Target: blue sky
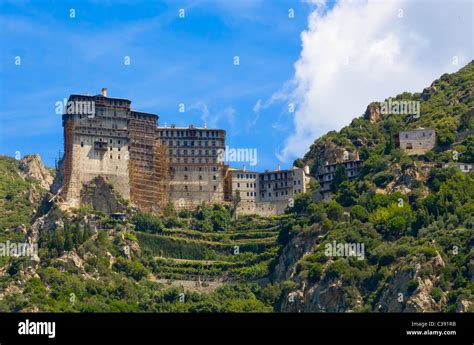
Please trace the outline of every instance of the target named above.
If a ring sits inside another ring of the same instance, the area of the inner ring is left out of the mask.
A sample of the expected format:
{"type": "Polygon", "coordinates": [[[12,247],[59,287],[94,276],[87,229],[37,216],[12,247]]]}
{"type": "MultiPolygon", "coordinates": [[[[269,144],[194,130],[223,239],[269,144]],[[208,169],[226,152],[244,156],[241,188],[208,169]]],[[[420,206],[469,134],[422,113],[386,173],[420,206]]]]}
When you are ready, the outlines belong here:
{"type": "Polygon", "coordinates": [[[51,167],[63,146],[61,119],[55,112],[55,104],[73,93],[98,94],[102,87],[107,87],[109,96],[131,99],[133,109],[159,114],[159,125],[170,124],[216,127],[227,130],[227,144],[232,148],[257,149],[258,161],[253,170],[275,169],[278,163],[284,168],[290,167],[295,158],[302,157],[314,140],[330,130],[338,130],[365,111],[367,104],[406,92],[420,92],[443,74],[456,71],[474,59],[474,34],[472,29],[474,6],[473,0],[353,0],[349,1],[317,0],[152,0],[91,0],[87,1],[47,0],[42,1],[2,0],[0,4],[0,153],[9,155],[39,153],[51,167]],[[180,103],[185,105],[185,113],[178,112],[180,103]],[[21,65],[15,65],[15,57],[21,57],[21,65]],[[234,56],[239,56],[239,66],[234,65],[234,56]],[[294,18],[289,17],[289,9],[294,10],[294,18]],[[130,65],[124,64],[126,56],[130,58],[130,65]],[[75,18],[71,18],[71,9],[75,9],[75,18]],[[184,18],[180,18],[180,9],[184,9],[184,18]]]}
{"type": "MultiPolygon", "coordinates": [[[[258,152],[258,163],[255,169],[274,169],[279,162],[275,154],[294,124],[284,102],[254,112],[258,99],[267,100],[293,77],[295,64],[301,52],[301,32],[307,27],[307,19],[312,7],[308,3],[297,1],[252,1],[248,0],[226,1],[131,1],[2,1],[0,8],[0,51],[0,153],[12,156],[19,150],[22,155],[38,152],[49,166],[53,166],[63,145],[61,118],[55,112],[55,103],[68,97],[70,93],[99,94],[102,87],[107,87],[109,96],[131,99],[133,109],[159,114],[159,125],[175,123],[180,126],[209,124],[227,130],[227,145],[238,148],[256,148],[258,152]],[[184,114],[177,111],[180,103],[186,105],[184,114]],[[179,9],[185,9],[185,18],[179,18],[179,9]],[[234,55],[239,57],[240,65],[234,66],[234,55]],[[15,56],[21,57],[21,65],[15,65],[15,56]],[[130,57],[130,65],[124,65],[126,55],[130,57]],[[289,9],[294,9],[294,18],[289,18],[289,9]],[[71,9],[75,9],[75,18],[70,18],[71,9]]],[[[281,166],[291,166],[292,161],[283,162],[281,166]]]]}

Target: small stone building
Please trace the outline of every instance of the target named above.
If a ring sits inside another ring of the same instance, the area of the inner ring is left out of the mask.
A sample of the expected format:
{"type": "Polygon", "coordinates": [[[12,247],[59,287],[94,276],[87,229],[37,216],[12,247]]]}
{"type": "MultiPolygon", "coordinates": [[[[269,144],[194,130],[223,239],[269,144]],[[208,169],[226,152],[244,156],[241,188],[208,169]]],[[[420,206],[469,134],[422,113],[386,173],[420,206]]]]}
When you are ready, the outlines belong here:
{"type": "Polygon", "coordinates": [[[409,131],[403,131],[398,134],[398,136],[395,136],[395,140],[396,146],[401,148],[409,155],[418,155],[423,154],[429,151],[435,147],[436,141],[436,135],[434,129],[424,128],[420,128],[415,130],[409,131]]]}

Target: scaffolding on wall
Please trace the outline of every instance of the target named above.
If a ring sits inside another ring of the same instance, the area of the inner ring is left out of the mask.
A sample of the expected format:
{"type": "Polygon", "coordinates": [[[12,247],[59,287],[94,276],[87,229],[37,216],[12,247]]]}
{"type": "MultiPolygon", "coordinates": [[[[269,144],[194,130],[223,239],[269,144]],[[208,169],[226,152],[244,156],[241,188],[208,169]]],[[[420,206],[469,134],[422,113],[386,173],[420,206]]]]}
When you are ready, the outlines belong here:
{"type": "Polygon", "coordinates": [[[64,127],[64,156],[63,167],[64,171],[63,176],[63,180],[61,192],[61,196],[64,200],[68,200],[68,194],[70,190],[70,186],[72,170],[72,150],[73,146],[74,126],[74,122],[70,119],[66,119],[64,127]]]}
{"type": "Polygon", "coordinates": [[[168,166],[168,161],[166,153],[166,147],[161,145],[156,138],[156,119],[148,116],[132,115],[128,123],[130,145],[129,154],[130,199],[142,210],[156,214],[166,205],[168,200],[167,187],[169,181],[168,166]]]}

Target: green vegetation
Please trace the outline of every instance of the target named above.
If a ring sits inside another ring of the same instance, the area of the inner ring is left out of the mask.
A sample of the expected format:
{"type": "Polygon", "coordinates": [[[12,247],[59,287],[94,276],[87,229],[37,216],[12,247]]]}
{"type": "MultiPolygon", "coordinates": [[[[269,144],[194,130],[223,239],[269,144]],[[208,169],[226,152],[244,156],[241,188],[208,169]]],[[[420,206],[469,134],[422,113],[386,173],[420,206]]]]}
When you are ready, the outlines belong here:
{"type": "MultiPolygon", "coordinates": [[[[33,265],[29,258],[0,257],[0,291],[5,292],[0,301],[0,311],[105,312],[268,312],[285,310],[287,294],[301,288],[306,293],[335,289],[340,310],[361,312],[385,310],[379,306],[389,304],[386,299],[403,292],[405,297],[400,310],[421,290],[430,295],[440,311],[453,312],[464,302],[472,302],[466,309],[473,312],[474,290],[472,271],[474,259],[474,174],[443,166],[456,158],[461,162],[474,162],[474,136],[467,131],[473,130],[472,111],[474,100],[470,93],[474,86],[474,64],[470,63],[457,73],[443,76],[422,94],[401,93],[395,100],[421,100],[421,115],[418,119],[407,115],[384,115],[374,124],[360,116],[339,132],[332,131],[315,141],[304,158],[294,161],[297,166],[309,164],[314,174],[326,148],[358,150],[365,163],[359,176],[349,180],[343,167],[338,165],[331,187],[335,197],[329,202],[314,202],[309,192],[299,194],[284,215],[273,217],[246,216],[233,220],[228,206],[202,204],[194,210],[176,211],[170,202],[159,216],[138,212],[123,199],[120,203],[126,206],[127,220],[120,221],[87,205],[66,213],[53,206],[46,213],[41,202],[45,193],[35,182],[18,175],[18,161],[0,156],[0,241],[24,241],[38,210],[44,215],[38,236],[40,262],[33,265]],[[394,145],[393,133],[422,126],[436,128],[437,142],[435,149],[423,155],[409,157],[394,145]],[[364,244],[362,257],[330,255],[325,250],[333,244],[364,244]],[[184,285],[187,281],[199,286],[201,292],[184,285]],[[422,284],[427,278],[432,284],[422,284]]],[[[317,309],[324,302],[318,301],[307,308],[317,309]]]]}

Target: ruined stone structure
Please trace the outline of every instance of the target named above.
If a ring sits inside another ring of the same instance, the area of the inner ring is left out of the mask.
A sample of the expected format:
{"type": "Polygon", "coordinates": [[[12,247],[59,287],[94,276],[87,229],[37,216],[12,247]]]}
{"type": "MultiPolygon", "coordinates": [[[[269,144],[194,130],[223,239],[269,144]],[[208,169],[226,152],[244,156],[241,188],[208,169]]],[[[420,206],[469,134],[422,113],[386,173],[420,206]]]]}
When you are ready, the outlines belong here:
{"type": "Polygon", "coordinates": [[[434,148],[436,143],[436,139],[435,130],[431,129],[420,128],[415,130],[409,131],[403,131],[395,136],[395,142],[396,146],[401,148],[409,155],[418,155],[423,154],[429,151],[434,148]]]}

